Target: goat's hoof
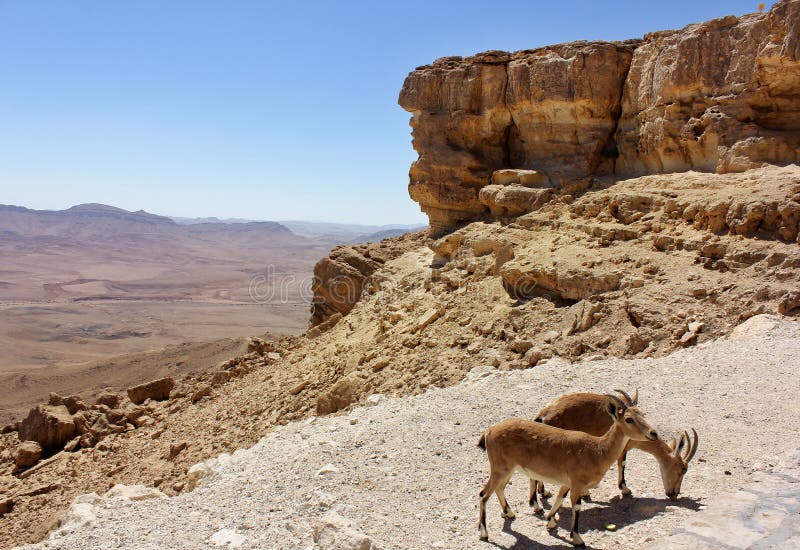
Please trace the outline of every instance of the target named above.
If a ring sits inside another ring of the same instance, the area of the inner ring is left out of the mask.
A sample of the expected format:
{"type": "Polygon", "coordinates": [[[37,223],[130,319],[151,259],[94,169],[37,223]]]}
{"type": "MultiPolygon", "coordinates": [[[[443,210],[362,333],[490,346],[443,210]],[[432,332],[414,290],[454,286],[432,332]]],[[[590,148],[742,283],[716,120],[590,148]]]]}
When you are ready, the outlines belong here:
{"type": "Polygon", "coordinates": [[[548,498],[552,496],[552,492],[548,490],[544,490],[546,491],[540,492],[541,497],[544,498],[548,498]]]}
{"type": "Polygon", "coordinates": [[[479,539],[484,541],[488,540],[488,533],[485,529],[481,528],[480,530],[479,539]]]}
{"type": "Polygon", "coordinates": [[[588,493],[583,495],[582,494],[583,501],[586,502],[591,502],[591,497],[588,493]]]}
{"type": "Polygon", "coordinates": [[[516,518],[516,514],[512,511],[509,510],[507,513],[503,513],[502,516],[505,519],[512,520],[516,518]]]}
{"type": "Polygon", "coordinates": [[[546,526],[546,527],[548,530],[552,530],[556,529],[557,525],[555,520],[551,518],[548,522],[546,526]]]}
{"type": "Polygon", "coordinates": [[[575,533],[571,535],[573,536],[572,537],[571,541],[574,547],[586,547],[586,545],[582,539],[579,534],[575,533]]]}
{"type": "Polygon", "coordinates": [[[533,513],[536,515],[541,515],[544,513],[544,509],[540,506],[536,507],[534,507],[533,513]]]}
{"type": "Polygon", "coordinates": [[[621,493],[623,497],[632,497],[632,491],[628,488],[626,488],[622,490],[621,493]]]}

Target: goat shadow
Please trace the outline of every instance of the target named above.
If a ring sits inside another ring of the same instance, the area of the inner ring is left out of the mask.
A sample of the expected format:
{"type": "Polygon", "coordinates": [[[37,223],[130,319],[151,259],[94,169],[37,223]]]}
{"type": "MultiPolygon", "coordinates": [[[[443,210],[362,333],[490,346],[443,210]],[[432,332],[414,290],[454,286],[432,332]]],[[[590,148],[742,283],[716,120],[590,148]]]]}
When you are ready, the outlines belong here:
{"type": "MultiPolygon", "coordinates": [[[[696,511],[700,509],[700,499],[684,496],[673,501],[665,498],[639,497],[622,497],[618,495],[606,502],[593,500],[590,506],[585,505],[581,513],[579,528],[582,535],[592,531],[604,531],[606,526],[613,523],[619,528],[631,525],[637,522],[655,517],[666,512],[671,508],[678,507],[696,511]]],[[[529,519],[541,522],[543,531],[545,523],[541,516],[534,516],[532,511],[527,515],[521,505],[517,510],[517,516],[515,520],[504,519],[502,531],[515,537],[515,542],[508,547],[492,541],[486,541],[491,545],[504,550],[533,550],[572,547],[568,534],[570,529],[572,513],[568,502],[564,502],[557,516],[558,529],[549,533],[551,537],[562,542],[551,544],[534,541],[527,536],[512,529],[513,521],[525,521],[529,519]]]]}

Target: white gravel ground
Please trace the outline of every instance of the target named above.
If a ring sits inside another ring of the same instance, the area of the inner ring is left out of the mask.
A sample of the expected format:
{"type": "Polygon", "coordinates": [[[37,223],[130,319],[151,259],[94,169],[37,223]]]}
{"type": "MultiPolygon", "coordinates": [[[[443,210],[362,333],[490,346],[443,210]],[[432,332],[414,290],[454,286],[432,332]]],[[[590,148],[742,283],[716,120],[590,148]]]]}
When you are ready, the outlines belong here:
{"type": "Polygon", "coordinates": [[[102,501],[92,509],[97,519],[87,526],[75,525],[39,545],[50,548],[212,548],[222,546],[248,548],[407,548],[528,548],[567,547],[568,503],[555,536],[546,532],[543,519],[533,515],[526,503],[527,479],[518,473],[506,494],[518,514],[515,522],[504,524],[494,496],[488,506],[489,544],[478,541],[477,516],[478,493],[487,476],[487,459],[475,444],[485,427],[508,416],[531,416],[551,399],[566,392],[640,388],[641,407],[663,435],[694,426],[700,434],[700,448],[684,481],[681,498],[674,503],[665,498],[654,459],[638,451],[629,455],[627,479],[635,498],[619,499],[613,467],[580,518],[585,541],[591,548],[640,547],[672,531],[721,492],[747,485],[750,474],[772,458],[798,446],[800,419],[798,368],[800,361],[800,331],[796,322],[759,316],[733,338],[678,352],[664,359],[606,360],[568,364],[558,359],[525,371],[499,372],[477,368],[463,384],[411,398],[386,399],[373,407],[355,409],[349,415],[322,418],[281,427],[250,449],[237,452],[195,490],[177,497],[130,502],[102,501]],[[619,527],[615,532],[604,530],[609,523],[619,527]]]}

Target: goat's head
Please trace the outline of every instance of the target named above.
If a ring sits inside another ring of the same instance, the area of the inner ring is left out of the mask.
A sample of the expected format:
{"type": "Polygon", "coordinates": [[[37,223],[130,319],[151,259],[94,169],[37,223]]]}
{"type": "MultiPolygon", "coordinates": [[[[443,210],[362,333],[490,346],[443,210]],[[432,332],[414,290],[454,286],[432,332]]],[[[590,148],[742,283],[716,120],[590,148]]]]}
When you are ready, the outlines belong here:
{"type": "Polygon", "coordinates": [[[646,421],[643,414],[634,403],[637,402],[632,398],[630,398],[622,391],[625,401],[614,395],[606,394],[608,401],[608,411],[614,421],[622,430],[625,435],[631,439],[642,441],[649,440],[654,441],[658,439],[658,435],[654,428],[646,421]]]}
{"type": "Polygon", "coordinates": [[[685,430],[681,435],[678,441],[673,437],[668,445],[671,451],[667,460],[660,460],[660,471],[665,492],[668,497],[673,500],[677,499],[680,492],[682,481],[687,471],[689,463],[696,453],[699,441],[699,438],[696,431],[692,428],[693,439],[690,439],[689,435],[685,430]]]}

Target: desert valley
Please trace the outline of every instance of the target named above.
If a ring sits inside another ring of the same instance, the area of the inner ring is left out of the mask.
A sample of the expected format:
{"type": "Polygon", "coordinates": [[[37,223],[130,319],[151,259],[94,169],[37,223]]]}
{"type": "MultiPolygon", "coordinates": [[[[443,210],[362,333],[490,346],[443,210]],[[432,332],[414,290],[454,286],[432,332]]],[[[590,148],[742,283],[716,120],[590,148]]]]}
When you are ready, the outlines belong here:
{"type": "Polygon", "coordinates": [[[90,204],[55,213],[0,206],[0,326],[2,402],[0,445],[0,546],[31,548],[300,548],[358,550],[389,548],[651,548],[790,548],[800,545],[800,404],[800,323],[800,0],[782,0],[764,12],[720,18],[624,41],[580,41],[520,51],[444,57],[410,71],[399,92],[399,105],[408,112],[417,159],[410,167],[408,192],[430,221],[426,228],[178,219],[90,204]],[[608,428],[595,437],[561,429],[540,409],[575,392],[600,393],[608,428]],[[534,473],[552,490],[541,511],[527,490],[534,473]],[[644,446],[622,453],[631,438],[644,446]]]}
{"type": "Polygon", "coordinates": [[[379,238],[386,232],[398,232],[397,228],[289,222],[298,233],[276,222],[222,222],[218,220],[181,220],[88,203],[62,211],[39,211],[0,205],[0,253],[4,262],[0,274],[0,385],[8,389],[0,395],[0,423],[20,419],[32,405],[46,398],[49,392],[76,393],[143,382],[155,376],[179,375],[206,370],[246,350],[246,336],[271,334],[282,335],[298,333],[307,327],[313,264],[336,244],[379,238]]]}

